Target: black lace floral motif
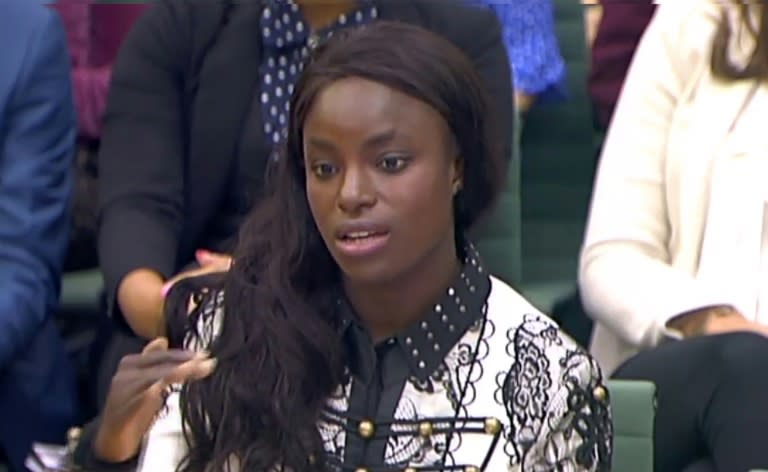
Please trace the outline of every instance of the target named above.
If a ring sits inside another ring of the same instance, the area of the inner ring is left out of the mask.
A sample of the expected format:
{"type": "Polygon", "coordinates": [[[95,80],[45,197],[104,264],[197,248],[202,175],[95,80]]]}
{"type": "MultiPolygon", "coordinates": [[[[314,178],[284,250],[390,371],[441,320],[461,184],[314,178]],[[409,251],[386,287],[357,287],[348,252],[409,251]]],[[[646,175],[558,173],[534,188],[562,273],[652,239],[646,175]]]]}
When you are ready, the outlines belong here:
{"type": "Polygon", "coordinates": [[[591,366],[592,371],[599,372],[596,361],[588,356],[582,351],[570,351],[560,362],[563,369],[561,382],[569,387],[568,408],[575,415],[571,423],[574,433],[581,437],[581,442],[576,451],[576,462],[581,465],[599,471],[610,471],[610,464],[608,460],[611,456],[613,430],[609,407],[609,398],[597,398],[593,391],[600,386],[602,380],[599,376],[593,380],[587,388],[582,387],[579,376],[576,371],[586,364],[591,366]]]}
{"type": "Polygon", "coordinates": [[[608,400],[596,398],[595,389],[602,386],[602,378],[596,362],[584,351],[573,342],[564,340],[561,333],[552,322],[537,315],[527,315],[523,324],[507,333],[507,352],[513,355],[514,363],[508,374],[497,378],[502,401],[511,421],[505,449],[512,463],[523,464],[527,454],[540,440],[540,430],[546,427],[550,432],[546,449],[555,453],[546,458],[553,470],[575,465],[586,470],[610,471],[612,431],[608,400]],[[575,442],[576,452],[569,455],[562,444],[575,442]],[[562,393],[565,388],[564,399],[552,397],[562,393]],[[558,357],[552,357],[557,350],[562,351],[558,357]]]}

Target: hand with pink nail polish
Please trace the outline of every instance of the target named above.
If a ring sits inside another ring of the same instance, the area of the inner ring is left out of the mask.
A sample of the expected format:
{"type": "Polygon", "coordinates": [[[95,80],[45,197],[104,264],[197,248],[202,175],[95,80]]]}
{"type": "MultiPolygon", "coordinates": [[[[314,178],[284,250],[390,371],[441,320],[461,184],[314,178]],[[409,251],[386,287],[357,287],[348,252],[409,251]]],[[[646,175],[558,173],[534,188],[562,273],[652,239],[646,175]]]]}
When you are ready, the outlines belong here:
{"type": "Polygon", "coordinates": [[[195,269],[182,272],[167,280],[156,272],[148,269],[137,269],[131,272],[124,277],[118,288],[117,300],[125,319],[136,334],[148,340],[165,335],[164,303],[166,295],[174,285],[183,279],[215,273],[228,271],[232,263],[232,259],[229,255],[203,250],[198,250],[195,255],[200,267],[195,269]]]}
{"type": "Polygon", "coordinates": [[[217,273],[225,272],[229,270],[232,264],[232,260],[231,256],[225,254],[217,253],[201,249],[195,252],[196,259],[200,267],[180,273],[167,281],[162,288],[162,296],[165,297],[172,287],[177,283],[183,279],[217,273]]]}

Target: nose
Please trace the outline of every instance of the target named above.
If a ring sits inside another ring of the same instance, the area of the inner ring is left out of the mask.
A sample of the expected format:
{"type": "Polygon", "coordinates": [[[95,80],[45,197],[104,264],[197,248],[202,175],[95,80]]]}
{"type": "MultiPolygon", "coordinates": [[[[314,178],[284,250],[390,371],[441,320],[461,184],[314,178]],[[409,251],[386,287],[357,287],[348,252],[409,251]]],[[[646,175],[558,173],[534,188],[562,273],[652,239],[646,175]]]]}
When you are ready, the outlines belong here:
{"type": "Polygon", "coordinates": [[[358,166],[348,166],[343,175],[341,186],[338,196],[338,206],[344,213],[355,214],[366,208],[373,206],[376,201],[376,192],[370,178],[364,170],[358,166]]]}

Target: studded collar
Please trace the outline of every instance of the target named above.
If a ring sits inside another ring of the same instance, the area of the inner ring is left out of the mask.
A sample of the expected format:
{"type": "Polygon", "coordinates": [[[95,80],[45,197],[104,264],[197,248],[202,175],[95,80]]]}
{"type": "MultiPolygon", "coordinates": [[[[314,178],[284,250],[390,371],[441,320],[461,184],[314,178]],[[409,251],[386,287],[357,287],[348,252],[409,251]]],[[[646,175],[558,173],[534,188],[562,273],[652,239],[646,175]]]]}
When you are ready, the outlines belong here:
{"type": "MultiPolygon", "coordinates": [[[[484,318],[486,314],[486,302],[490,292],[491,284],[489,275],[481,264],[480,257],[473,246],[467,245],[464,251],[465,255],[460,273],[421,320],[413,324],[397,335],[381,343],[395,346],[402,350],[411,375],[420,381],[425,381],[439,369],[444,359],[450,351],[472,326],[484,318]]],[[[359,321],[348,303],[341,303],[341,330],[346,342],[356,342],[349,329],[357,324],[359,328],[359,321]]],[[[349,351],[356,352],[356,348],[349,351]]]]}

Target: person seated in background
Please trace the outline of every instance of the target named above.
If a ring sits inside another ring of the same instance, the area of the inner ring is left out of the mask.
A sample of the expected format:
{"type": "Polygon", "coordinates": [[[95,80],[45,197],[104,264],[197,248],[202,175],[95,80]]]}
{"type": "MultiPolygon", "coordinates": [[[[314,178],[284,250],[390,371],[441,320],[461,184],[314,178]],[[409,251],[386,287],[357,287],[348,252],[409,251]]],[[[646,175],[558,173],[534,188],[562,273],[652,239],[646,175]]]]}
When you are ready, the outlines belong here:
{"type": "Polygon", "coordinates": [[[75,379],[53,318],[58,301],[61,270],[67,246],[69,206],[72,187],[71,169],[76,128],[76,121],[71,92],[69,61],[63,28],[57,16],[39,3],[26,0],[5,0],[0,18],[0,44],[11,45],[0,52],[0,288],[0,446],[13,472],[24,472],[24,459],[34,441],[65,442],[67,429],[77,421],[75,379]]]}
{"type": "Polygon", "coordinates": [[[132,3],[98,2],[94,0],[53,0],[50,5],[61,17],[65,27],[72,65],[72,85],[78,119],[78,135],[82,140],[99,141],[102,131],[102,121],[106,104],[113,62],[120,44],[140,14],[149,6],[145,3],[132,3]]]}
{"type": "Polygon", "coordinates": [[[103,117],[111,75],[111,67],[119,44],[139,14],[147,7],[148,3],[131,3],[97,2],[93,0],[56,0],[49,4],[61,17],[65,28],[71,58],[72,76],[72,85],[78,124],[77,152],[75,164],[75,187],[72,206],[72,227],[67,255],[64,267],[65,272],[92,269],[98,267],[97,239],[98,164],[97,157],[103,117]]]}
{"type": "Polygon", "coordinates": [[[768,359],[768,330],[766,196],[768,136],[765,132],[768,104],[768,42],[768,17],[761,3],[692,0],[661,3],[635,54],[602,152],[580,266],[579,283],[586,308],[597,323],[591,349],[605,371],[621,378],[653,380],[658,389],[655,452],[655,471],[705,470],[740,471],[768,468],[768,454],[762,433],[768,428],[768,377],[762,374],[768,359]]]}
{"type": "Polygon", "coordinates": [[[242,229],[232,268],[223,276],[187,280],[174,286],[167,306],[170,341],[161,337],[121,362],[100,420],[81,436],[75,458],[88,471],[138,467],[142,472],[268,470],[314,471],[337,470],[535,470],[608,471],[611,458],[611,425],[608,401],[596,362],[509,286],[487,273],[466,233],[500,194],[507,157],[490,98],[471,61],[447,39],[416,26],[391,21],[339,31],[315,52],[298,81],[292,101],[285,151],[271,162],[267,190],[242,229]]]}
{"type": "Polygon", "coordinates": [[[592,0],[596,3],[587,7],[589,11],[599,11],[594,20],[594,36],[591,42],[591,64],[588,82],[589,94],[592,102],[596,130],[603,133],[607,130],[613,115],[628,70],[638,44],[658,5],[651,0],[592,0]]]}
{"type": "Polygon", "coordinates": [[[503,35],[512,68],[516,104],[518,111],[524,114],[536,103],[563,100],[566,95],[566,67],[560,52],[554,21],[554,7],[551,0],[518,0],[507,2],[502,2],[495,0],[468,0],[472,3],[484,4],[491,8],[498,16],[503,28],[503,35]]]}
{"type": "MultiPolygon", "coordinates": [[[[596,133],[595,170],[601,153],[602,140],[611,120],[630,64],[640,39],[655,11],[657,5],[651,0],[581,0],[585,7],[585,28],[587,44],[591,49],[591,67],[587,84],[592,107],[593,125],[596,133]]],[[[592,335],[593,323],[585,311],[580,293],[576,290],[556,302],[550,314],[583,346],[588,346],[592,335]]]]}
{"type": "MultiPolygon", "coordinates": [[[[254,202],[262,198],[264,169],[284,143],[284,130],[295,81],[307,55],[320,39],[345,27],[385,20],[395,20],[427,27],[458,45],[476,64],[494,99],[494,113],[502,128],[512,130],[514,110],[509,66],[498,20],[492,12],[465,5],[463,0],[390,2],[381,0],[318,2],[311,0],[265,0],[260,2],[160,0],[150,6],[127,37],[115,63],[100,152],[100,208],[99,253],[107,291],[108,308],[115,318],[127,322],[129,334],[118,334],[106,355],[99,382],[102,399],[119,359],[127,352],[138,352],[145,341],[165,333],[164,294],[178,279],[202,273],[227,270],[241,221],[254,202]]],[[[505,152],[511,156],[511,136],[504,136],[505,152]]]]}

